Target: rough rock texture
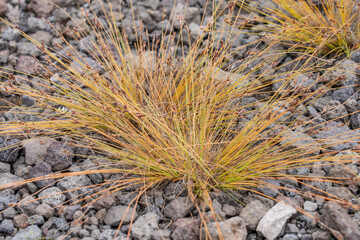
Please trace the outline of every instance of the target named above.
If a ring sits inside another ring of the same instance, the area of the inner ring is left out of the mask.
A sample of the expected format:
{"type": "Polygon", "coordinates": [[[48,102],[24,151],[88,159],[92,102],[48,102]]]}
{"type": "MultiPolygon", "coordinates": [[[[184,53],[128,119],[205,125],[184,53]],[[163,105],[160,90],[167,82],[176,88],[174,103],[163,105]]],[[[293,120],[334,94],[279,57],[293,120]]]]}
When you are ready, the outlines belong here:
{"type": "Polygon", "coordinates": [[[323,211],[322,219],[326,225],[338,231],[343,235],[344,239],[345,240],[355,240],[360,239],[360,233],[359,228],[357,223],[353,221],[346,211],[345,209],[344,209],[335,202],[329,201],[331,202],[326,203],[326,204],[323,211]]]}
{"type": "Polygon", "coordinates": [[[257,225],[261,219],[270,209],[270,208],[258,200],[253,200],[255,201],[251,201],[241,212],[239,216],[243,218],[245,222],[247,227],[252,230],[255,230],[257,225]]]}
{"type": "Polygon", "coordinates": [[[212,222],[207,224],[207,231],[204,227],[202,230],[201,239],[207,239],[207,234],[209,234],[211,238],[211,239],[218,240],[222,239],[225,240],[232,240],[236,239],[241,240],[245,240],[247,236],[247,231],[246,226],[244,220],[240,217],[234,217],[222,222],[212,222]],[[218,229],[220,229],[221,233],[219,233],[218,229]]]}
{"type": "Polygon", "coordinates": [[[159,216],[156,213],[150,212],[146,214],[139,217],[134,223],[131,229],[131,233],[133,238],[139,240],[151,240],[153,235],[158,229],[159,216]]]}
{"type": "Polygon", "coordinates": [[[127,206],[114,206],[107,210],[104,220],[104,221],[107,225],[114,226],[118,226],[121,221],[123,220],[123,224],[127,224],[130,223],[131,220],[135,221],[138,215],[136,211],[133,210],[135,209],[127,206]]]}
{"type": "Polygon", "coordinates": [[[180,218],[186,217],[194,207],[194,205],[190,199],[186,197],[178,197],[172,201],[165,207],[164,212],[165,216],[173,219],[176,220],[180,218]]]}
{"type": "Polygon", "coordinates": [[[198,219],[188,218],[180,218],[174,222],[173,225],[175,228],[171,236],[172,240],[197,240],[199,239],[200,231],[200,222],[198,219]]]}
{"type": "Polygon", "coordinates": [[[257,232],[260,233],[269,240],[274,240],[280,234],[284,227],[287,221],[292,215],[296,213],[295,209],[287,205],[282,202],[279,202],[267,212],[264,216],[260,221],[256,229],[257,232]]]}

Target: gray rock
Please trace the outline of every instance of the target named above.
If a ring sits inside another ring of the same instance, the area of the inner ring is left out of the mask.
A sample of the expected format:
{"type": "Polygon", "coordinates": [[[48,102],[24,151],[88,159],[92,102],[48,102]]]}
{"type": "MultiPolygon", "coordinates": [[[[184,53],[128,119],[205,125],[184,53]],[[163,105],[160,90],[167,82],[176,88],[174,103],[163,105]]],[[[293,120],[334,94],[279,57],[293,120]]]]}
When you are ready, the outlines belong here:
{"type": "Polygon", "coordinates": [[[333,91],[332,96],[333,100],[339,101],[340,103],[344,103],[346,101],[350,98],[352,98],[356,99],[358,95],[359,94],[355,94],[354,95],[355,91],[353,87],[344,87],[333,91]]]}
{"type": "Polygon", "coordinates": [[[154,10],[156,10],[160,5],[160,1],[158,0],[141,0],[137,2],[138,5],[143,6],[146,8],[150,8],[154,10]]]}
{"type": "Polygon", "coordinates": [[[6,0],[0,0],[0,16],[2,17],[6,14],[7,10],[7,7],[6,0]]]}
{"type": "Polygon", "coordinates": [[[212,211],[208,211],[206,214],[210,221],[215,221],[215,218],[217,221],[221,221],[225,219],[226,215],[222,210],[222,206],[218,201],[217,199],[214,199],[212,203],[212,211]]]}
{"type": "Polygon", "coordinates": [[[37,207],[40,204],[39,201],[35,200],[35,198],[31,195],[29,195],[21,200],[16,206],[17,210],[21,213],[23,213],[29,216],[36,214],[36,211],[35,211],[37,207]]]}
{"type": "Polygon", "coordinates": [[[121,232],[120,232],[116,230],[111,229],[107,229],[102,232],[102,233],[98,235],[97,240],[127,240],[127,236],[121,232]],[[114,238],[116,234],[117,236],[118,237],[114,238]]]}
{"type": "Polygon", "coordinates": [[[185,185],[185,184],[180,181],[176,182],[170,182],[165,188],[164,192],[166,196],[167,200],[172,200],[176,197],[186,197],[187,195],[187,189],[185,185]]]}
{"type": "Polygon", "coordinates": [[[158,229],[159,216],[156,213],[150,212],[146,214],[139,217],[134,223],[131,229],[131,234],[134,239],[143,240],[151,240],[154,234],[158,229]]]}
{"type": "Polygon", "coordinates": [[[350,201],[354,196],[348,188],[344,187],[336,187],[330,186],[326,188],[326,193],[333,195],[339,198],[340,199],[350,201]]]}
{"type": "Polygon", "coordinates": [[[55,206],[60,205],[66,200],[66,196],[62,193],[61,189],[60,189],[56,187],[52,187],[50,188],[45,189],[39,194],[39,198],[40,198],[42,202],[54,207],[55,206]]]}
{"type": "Polygon", "coordinates": [[[348,113],[345,106],[340,103],[340,102],[335,100],[331,100],[327,97],[323,97],[325,98],[320,98],[315,101],[313,105],[318,111],[322,112],[322,117],[327,120],[338,119],[343,119],[347,120],[348,119],[347,115],[348,113]]]}
{"type": "Polygon", "coordinates": [[[22,106],[29,107],[33,106],[36,102],[36,100],[35,99],[31,97],[26,95],[22,95],[21,100],[22,102],[22,106]]]}
{"type": "Polygon", "coordinates": [[[41,229],[37,226],[35,225],[31,225],[24,229],[20,229],[18,233],[11,239],[14,240],[38,240],[42,238],[42,233],[41,229]]]}
{"type": "Polygon", "coordinates": [[[29,217],[28,220],[28,224],[31,225],[43,225],[45,222],[44,217],[38,214],[36,214],[34,215],[29,217]]]}
{"type": "Polygon", "coordinates": [[[107,210],[104,220],[104,223],[111,226],[115,227],[116,225],[116,228],[123,219],[123,224],[127,224],[131,222],[136,220],[138,215],[134,208],[126,206],[114,206],[107,210]]]}
{"type": "Polygon", "coordinates": [[[42,18],[30,17],[27,20],[27,25],[30,32],[35,32],[39,30],[50,31],[51,29],[50,25],[46,22],[46,20],[42,18]]]}
{"type": "Polygon", "coordinates": [[[354,50],[356,51],[351,51],[350,56],[351,60],[357,63],[360,63],[360,51],[358,50],[354,50]]]}
{"type": "Polygon", "coordinates": [[[238,212],[237,209],[233,206],[228,204],[224,204],[222,210],[226,215],[226,216],[231,217],[235,216],[235,214],[236,216],[238,212]]]}
{"type": "Polygon", "coordinates": [[[345,240],[353,240],[360,239],[360,233],[358,224],[354,221],[351,218],[348,214],[345,209],[340,206],[335,202],[330,201],[325,204],[323,211],[322,217],[322,221],[328,226],[333,229],[338,231],[343,235],[344,239],[345,240]]]}
{"type": "Polygon", "coordinates": [[[85,175],[79,175],[77,176],[72,176],[66,177],[59,181],[57,185],[61,190],[65,191],[65,194],[70,201],[71,199],[71,202],[78,200],[79,196],[84,197],[87,195],[92,193],[89,188],[86,187],[88,186],[92,186],[92,184],[89,178],[85,175]]]}
{"type": "Polygon", "coordinates": [[[13,139],[8,141],[7,141],[4,143],[0,144],[0,149],[4,148],[8,149],[2,150],[0,150],[0,162],[11,163],[15,162],[18,156],[19,151],[19,147],[17,146],[8,148],[10,146],[18,144],[20,141],[17,139],[13,139]]]}
{"type": "Polygon", "coordinates": [[[198,240],[200,235],[200,222],[198,219],[188,218],[179,218],[172,224],[175,228],[170,237],[174,240],[198,240]]]}
{"type": "Polygon", "coordinates": [[[168,204],[165,206],[164,210],[164,214],[165,216],[173,219],[174,220],[185,217],[193,210],[195,206],[194,205],[190,198],[184,197],[178,197],[173,200],[168,204]]]}
{"type": "Polygon", "coordinates": [[[348,126],[344,125],[340,125],[341,123],[333,121],[324,124],[324,130],[317,133],[313,136],[316,139],[321,139],[322,141],[322,146],[327,147],[332,150],[339,151],[350,149],[354,148],[357,144],[353,139],[356,134],[359,134],[358,130],[354,131],[351,131],[348,126]]]}
{"type": "MultiPolygon", "coordinates": [[[[292,131],[294,130],[287,131],[284,135],[284,139],[282,139],[280,144],[286,149],[289,150],[294,148],[299,149],[300,149],[305,152],[303,154],[308,153],[312,155],[318,155],[320,152],[320,147],[319,143],[309,136],[301,131],[301,129],[298,130],[300,131],[292,131]]],[[[304,157],[308,156],[308,154],[302,156],[304,156],[304,157]]]]}
{"type": "Polygon", "coordinates": [[[278,190],[275,188],[277,187],[281,186],[280,185],[279,181],[275,179],[264,179],[261,187],[258,187],[258,190],[264,194],[268,196],[273,198],[277,196],[278,194],[278,190]],[[266,187],[267,186],[269,187],[266,187]]]}
{"type": "Polygon", "coordinates": [[[351,125],[352,129],[356,129],[360,128],[360,113],[355,113],[351,115],[350,120],[351,125]]]}
{"type": "Polygon", "coordinates": [[[4,210],[9,207],[9,205],[16,203],[17,203],[17,199],[15,195],[11,194],[7,194],[3,196],[0,196],[0,211],[4,210]]]}
{"type": "Polygon", "coordinates": [[[7,50],[4,50],[0,51],[0,63],[2,64],[6,64],[8,62],[9,56],[9,50],[5,49],[7,50]]]}
{"type": "Polygon", "coordinates": [[[339,79],[337,85],[344,86],[357,85],[358,78],[356,74],[356,69],[358,65],[357,63],[349,59],[344,59],[346,60],[337,62],[334,68],[324,74],[323,77],[325,81],[331,81],[337,79],[339,79]]]}
{"type": "Polygon", "coordinates": [[[273,240],[277,237],[278,237],[281,232],[283,229],[288,219],[297,212],[295,209],[287,205],[282,202],[279,202],[267,212],[257,225],[256,231],[261,234],[269,240],[273,240]]]}
{"type": "Polygon", "coordinates": [[[11,165],[7,163],[0,162],[0,173],[9,173],[11,169],[11,165]]]}
{"type": "Polygon", "coordinates": [[[304,205],[303,207],[305,211],[312,212],[316,211],[317,207],[318,207],[316,203],[310,201],[306,201],[305,200],[304,205]]]}
{"type": "Polygon", "coordinates": [[[83,38],[79,41],[78,48],[79,50],[85,53],[92,52],[94,47],[94,41],[91,36],[87,36],[83,38]]]}
{"type": "Polygon", "coordinates": [[[85,229],[80,229],[77,233],[78,236],[82,239],[84,239],[86,237],[90,237],[90,235],[91,235],[89,231],[85,229]]]}
{"type": "MultiPolygon", "coordinates": [[[[10,173],[0,173],[0,186],[5,185],[11,186],[15,186],[13,188],[13,190],[17,190],[22,185],[21,183],[24,179],[14,175],[10,173]],[[15,184],[18,183],[19,183],[19,185],[15,184]]],[[[6,186],[2,186],[4,187],[6,186]]]]}
{"type": "Polygon", "coordinates": [[[48,219],[54,216],[55,210],[55,209],[47,204],[44,203],[40,204],[40,205],[36,207],[35,212],[35,213],[48,219]]]}
{"type": "Polygon", "coordinates": [[[21,36],[21,35],[17,29],[8,28],[6,29],[2,32],[2,39],[9,41],[14,41],[18,40],[21,36]]]}
{"type": "Polygon", "coordinates": [[[233,239],[241,240],[245,240],[247,236],[247,231],[246,226],[244,220],[240,217],[234,217],[222,222],[212,222],[207,224],[207,231],[204,227],[202,230],[201,238],[199,239],[208,239],[207,232],[210,236],[210,240],[211,239],[235,240],[233,239]],[[220,230],[221,233],[219,233],[219,228],[220,230]]]}
{"type": "Polygon", "coordinates": [[[283,236],[282,240],[299,240],[298,236],[294,234],[287,234],[283,236]]]}
{"type": "Polygon", "coordinates": [[[10,235],[14,232],[15,228],[14,229],[14,225],[12,221],[7,219],[4,219],[0,224],[0,233],[4,233],[10,235]]]}
{"type": "Polygon", "coordinates": [[[245,208],[243,208],[240,214],[240,215],[244,220],[247,227],[252,230],[255,230],[258,224],[261,219],[270,209],[270,208],[258,200],[254,200],[247,204],[245,208]]]}
{"type": "Polygon", "coordinates": [[[19,42],[17,45],[18,49],[17,50],[18,53],[22,55],[28,55],[32,56],[33,55],[37,57],[43,54],[42,53],[39,49],[38,49],[36,45],[30,42],[19,42]]]}
{"type": "Polygon", "coordinates": [[[46,156],[47,150],[49,147],[55,140],[48,137],[42,137],[38,138],[35,138],[28,140],[23,143],[23,148],[25,149],[25,153],[26,163],[29,165],[33,165],[37,163],[42,162],[44,161],[46,156]]]}
{"type": "Polygon", "coordinates": [[[63,142],[53,141],[55,142],[51,142],[47,149],[46,155],[44,161],[47,163],[51,166],[52,171],[60,171],[66,169],[71,166],[74,155],[74,151],[72,147],[63,142]]]}
{"type": "MultiPolygon", "coordinates": [[[[31,168],[29,172],[29,177],[32,178],[40,177],[50,175],[54,173],[51,170],[51,166],[48,164],[44,162],[40,162],[40,163],[31,168]]],[[[35,181],[35,184],[40,188],[45,188],[43,187],[51,186],[55,181],[55,179],[46,179],[46,176],[44,180],[41,180],[35,181]]]]}
{"type": "MultiPolygon", "coordinates": [[[[182,17],[184,21],[188,24],[192,23],[193,22],[199,24],[200,24],[201,21],[200,16],[200,10],[196,7],[191,7],[187,6],[182,3],[178,2],[180,3],[177,3],[174,9],[174,16],[178,16],[182,17]]],[[[181,24],[180,22],[176,20],[174,23],[174,28],[178,30],[180,29],[181,24]]]]}

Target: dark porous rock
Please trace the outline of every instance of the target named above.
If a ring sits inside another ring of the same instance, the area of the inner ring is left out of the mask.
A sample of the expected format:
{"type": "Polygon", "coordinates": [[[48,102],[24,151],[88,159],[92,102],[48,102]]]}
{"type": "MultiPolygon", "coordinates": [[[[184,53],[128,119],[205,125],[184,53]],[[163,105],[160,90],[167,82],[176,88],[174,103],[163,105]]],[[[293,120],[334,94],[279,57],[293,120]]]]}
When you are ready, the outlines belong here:
{"type": "Polygon", "coordinates": [[[11,41],[18,40],[21,36],[21,35],[18,30],[14,29],[13,29],[9,27],[10,28],[8,28],[3,31],[2,32],[2,39],[9,41],[11,41]]]}
{"type": "Polygon", "coordinates": [[[246,240],[247,235],[247,231],[246,226],[244,220],[240,217],[234,217],[222,222],[212,222],[207,224],[207,229],[203,228],[202,229],[201,239],[208,239],[208,238],[210,234],[210,239],[214,239],[233,240],[235,239],[240,240],[246,240]],[[221,233],[219,233],[219,228],[220,230],[221,233]]]}
{"type": "Polygon", "coordinates": [[[67,220],[71,221],[75,219],[74,217],[75,213],[76,212],[80,210],[81,209],[81,205],[75,204],[77,205],[72,205],[64,206],[64,208],[61,214],[59,214],[67,220]]]}
{"type": "Polygon", "coordinates": [[[39,57],[41,54],[42,56],[42,51],[39,50],[36,45],[30,42],[18,42],[17,47],[17,52],[21,55],[27,55],[39,57]]]}
{"type": "Polygon", "coordinates": [[[43,18],[29,17],[27,20],[27,25],[29,32],[34,32],[38,30],[50,31],[51,29],[50,25],[45,21],[47,20],[43,18]]]}
{"type": "Polygon", "coordinates": [[[352,114],[350,118],[350,122],[352,129],[356,129],[360,128],[360,113],[357,112],[357,113],[352,114]]]}
{"type": "Polygon", "coordinates": [[[275,188],[280,187],[280,184],[278,180],[274,179],[265,179],[261,184],[262,186],[257,188],[259,191],[268,196],[273,198],[277,196],[279,192],[277,192],[279,191],[275,188]]]}
{"type": "Polygon", "coordinates": [[[340,206],[335,202],[331,201],[327,203],[326,202],[324,209],[323,208],[322,220],[326,225],[333,229],[338,231],[343,235],[344,239],[345,240],[355,240],[360,239],[360,236],[359,225],[354,221],[352,219],[348,214],[345,209],[340,206]]]}
{"type": "Polygon", "coordinates": [[[12,221],[8,219],[3,220],[0,224],[0,233],[4,233],[10,235],[14,232],[15,228],[14,229],[14,225],[12,221]]]}
{"type": "Polygon", "coordinates": [[[176,196],[181,197],[186,197],[187,195],[187,189],[184,183],[180,181],[176,181],[178,182],[172,182],[167,185],[164,192],[167,198],[167,200],[173,200],[176,196]]]}
{"type": "Polygon", "coordinates": [[[25,214],[29,216],[36,214],[36,209],[39,205],[40,204],[33,196],[29,195],[21,200],[16,206],[17,210],[21,213],[25,214]]]}
{"type": "Polygon", "coordinates": [[[348,114],[346,107],[339,102],[340,101],[330,99],[329,97],[324,97],[318,99],[314,101],[314,106],[318,111],[322,113],[322,117],[327,120],[331,120],[334,119],[339,120],[340,118],[346,120],[349,118],[347,117],[343,117],[348,114]]]}
{"type": "Polygon", "coordinates": [[[13,240],[38,240],[42,238],[42,232],[40,228],[38,226],[34,225],[31,225],[24,229],[20,229],[18,233],[11,239],[13,240]]]}
{"type": "Polygon", "coordinates": [[[36,100],[35,99],[31,97],[26,95],[22,95],[21,99],[22,103],[22,106],[26,107],[30,107],[34,105],[36,102],[36,100]]]}
{"type": "Polygon", "coordinates": [[[42,203],[45,203],[49,205],[55,207],[53,206],[61,205],[66,199],[66,197],[59,188],[55,187],[49,187],[51,188],[47,188],[40,192],[39,197],[40,198],[42,203]]]}
{"type": "Polygon", "coordinates": [[[356,74],[356,69],[358,66],[358,64],[350,59],[346,59],[342,61],[339,61],[335,64],[336,66],[327,72],[323,75],[323,79],[326,81],[332,81],[336,79],[340,79],[337,84],[339,86],[348,86],[355,85],[358,79],[358,77],[356,74]]]}
{"type": "Polygon", "coordinates": [[[28,224],[31,225],[37,225],[39,226],[45,223],[44,217],[38,214],[36,214],[34,215],[29,217],[28,220],[28,224]]]}
{"type": "Polygon", "coordinates": [[[164,214],[165,216],[173,219],[174,220],[185,217],[193,210],[195,206],[191,199],[187,197],[178,197],[173,200],[168,204],[165,206],[164,210],[164,214]]]}
{"type": "Polygon", "coordinates": [[[351,131],[349,127],[339,122],[332,121],[327,123],[324,126],[324,130],[321,131],[317,133],[313,136],[315,139],[321,139],[322,141],[323,146],[328,148],[331,150],[340,151],[354,148],[357,144],[357,142],[354,142],[353,139],[356,134],[360,134],[360,132],[356,130],[357,131],[351,131]]]}
{"type": "Polygon", "coordinates": [[[50,165],[53,172],[54,171],[60,171],[68,168],[71,166],[74,155],[74,152],[72,147],[63,142],[54,141],[48,146],[46,154],[44,161],[50,165]]]}
{"type": "Polygon", "coordinates": [[[336,187],[330,186],[332,187],[327,187],[326,190],[327,193],[335,196],[339,198],[339,199],[346,200],[351,200],[354,196],[348,188],[344,187],[336,187]]]}
{"type": "Polygon", "coordinates": [[[200,221],[199,219],[187,218],[180,218],[174,222],[172,226],[173,227],[175,227],[174,231],[172,232],[171,237],[174,240],[198,240],[200,235],[200,221]]]}
{"type": "Polygon", "coordinates": [[[103,231],[103,232],[98,235],[96,239],[103,240],[111,240],[109,239],[123,240],[128,239],[126,235],[123,233],[117,230],[113,229],[107,229],[103,231]],[[116,236],[118,237],[114,238],[116,234],[116,236]]]}
{"type": "Polygon", "coordinates": [[[116,205],[116,201],[115,197],[111,194],[106,194],[102,196],[101,196],[94,202],[93,206],[96,210],[105,209],[103,208],[108,209],[113,206],[116,205]]]}
{"type": "Polygon", "coordinates": [[[359,110],[359,105],[356,99],[348,99],[345,103],[344,101],[344,105],[349,113],[351,113],[355,112],[359,110]]]}
{"type": "Polygon", "coordinates": [[[354,94],[355,92],[354,88],[352,87],[346,87],[335,90],[332,94],[333,101],[334,100],[341,102],[339,103],[344,103],[346,101],[350,98],[352,98],[356,99],[358,94],[354,94]]]}
{"type": "Polygon", "coordinates": [[[72,176],[66,177],[59,181],[57,185],[61,190],[65,191],[65,195],[67,196],[68,200],[71,200],[71,202],[78,201],[80,196],[84,198],[86,196],[93,193],[93,191],[88,187],[93,185],[89,178],[85,175],[78,175],[76,176],[72,176]]]}
{"type": "MultiPolygon", "coordinates": [[[[29,178],[33,178],[45,176],[53,174],[53,173],[51,170],[51,166],[48,164],[44,162],[40,162],[40,163],[31,168],[29,172],[29,178]]],[[[46,176],[44,180],[41,180],[35,181],[35,183],[39,188],[43,188],[49,186],[50,186],[56,181],[53,179],[46,179],[46,176]]]]}
{"type": "Polygon", "coordinates": [[[17,199],[15,195],[11,194],[5,194],[1,196],[0,197],[0,211],[2,211],[9,207],[12,204],[17,203],[17,199]]]}
{"type": "Polygon", "coordinates": [[[138,215],[134,208],[126,206],[114,206],[107,210],[104,220],[104,223],[113,227],[118,226],[121,221],[123,221],[123,224],[127,224],[131,222],[136,220],[138,215]]]}
{"type": "MultiPolygon", "coordinates": [[[[14,146],[1,151],[1,149],[0,152],[0,161],[3,162],[7,163],[11,163],[15,162],[18,156],[19,151],[19,147],[18,146],[14,146]]],[[[10,145],[15,145],[20,142],[18,139],[14,139],[10,140],[5,142],[6,143],[0,144],[0,149],[12,146],[10,145]]]]}
{"type": "Polygon", "coordinates": [[[0,162],[0,173],[9,173],[11,169],[11,165],[7,163],[4,163],[0,162]]]}
{"type": "Polygon", "coordinates": [[[43,42],[46,46],[50,45],[52,36],[49,32],[40,30],[38,31],[34,32],[36,33],[30,35],[30,37],[38,41],[39,42],[43,42]]]}

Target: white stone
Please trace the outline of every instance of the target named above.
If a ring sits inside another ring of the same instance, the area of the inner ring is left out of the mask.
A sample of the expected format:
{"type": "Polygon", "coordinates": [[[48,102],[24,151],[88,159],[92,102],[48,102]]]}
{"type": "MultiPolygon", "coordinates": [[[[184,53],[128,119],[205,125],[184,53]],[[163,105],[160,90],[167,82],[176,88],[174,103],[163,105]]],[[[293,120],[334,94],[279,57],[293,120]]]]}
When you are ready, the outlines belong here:
{"type": "Polygon", "coordinates": [[[259,234],[260,233],[269,240],[274,240],[281,232],[285,225],[287,221],[291,216],[297,212],[294,208],[282,202],[279,202],[266,213],[259,223],[256,230],[259,234]]]}
{"type": "Polygon", "coordinates": [[[317,207],[317,204],[313,202],[309,201],[305,201],[303,206],[305,211],[312,212],[316,211],[317,207]]]}

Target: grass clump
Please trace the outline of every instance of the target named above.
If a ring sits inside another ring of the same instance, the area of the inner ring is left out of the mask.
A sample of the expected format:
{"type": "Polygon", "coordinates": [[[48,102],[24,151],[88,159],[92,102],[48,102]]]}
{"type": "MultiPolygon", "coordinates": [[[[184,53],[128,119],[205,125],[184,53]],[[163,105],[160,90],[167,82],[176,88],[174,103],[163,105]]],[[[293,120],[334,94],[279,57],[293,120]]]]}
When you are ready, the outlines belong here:
{"type": "MultiPolygon", "coordinates": [[[[233,64],[227,70],[225,65],[239,49],[232,48],[232,39],[236,37],[236,33],[230,33],[223,29],[214,29],[211,20],[200,37],[193,41],[187,25],[184,21],[179,35],[191,39],[186,54],[180,46],[184,42],[173,35],[167,39],[164,35],[158,39],[149,37],[145,30],[139,30],[134,53],[124,32],[120,32],[111,14],[104,12],[102,18],[106,20],[106,25],[95,15],[85,15],[90,29],[86,31],[74,30],[74,34],[79,42],[85,31],[90,39],[84,46],[88,51],[88,56],[81,55],[63,36],[64,46],[58,45],[58,50],[53,50],[23,34],[46,55],[45,62],[40,63],[42,72],[20,80],[28,84],[23,85],[11,75],[7,76],[9,81],[0,85],[4,90],[13,94],[30,96],[38,102],[30,108],[15,107],[14,115],[28,113],[36,116],[36,121],[15,121],[2,123],[0,133],[23,138],[30,138],[46,136],[66,139],[69,144],[79,147],[90,148],[93,153],[92,158],[102,161],[95,168],[76,172],[61,172],[50,175],[0,186],[4,188],[39,180],[97,173],[115,174],[113,179],[92,186],[96,191],[87,195],[88,205],[93,203],[108,193],[135,188],[138,194],[131,203],[137,203],[141,195],[150,189],[172,181],[182,181],[186,187],[190,197],[197,204],[199,199],[211,206],[211,192],[218,190],[235,193],[240,190],[251,191],[265,196],[258,187],[280,188],[269,183],[269,179],[291,179],[301,184],[307,181],[328,181],[321,177],[290,174],[291,170],[317,163],[346,163],[350,157],[333,156],[338,152],[330,149],[333,145],[357,141],[359,136],[348,131],[347,135],[321,145],[304,133],[318,130],[324,123],[317,123],[314,119],[302,118],[306,106],[332,86],[331,81],[314,90],[309,89],[322,78],[316,78],[312,85],[291,84],[299,74],[308,73],[314,69],[309,60],[294,71],[277,76],[278,81],[283,83],[276,92],[269,91],[270,83],[262,81],[272,75],[272,71],[263,68],[281,59],[286,52],[275,52],[271,49],[277,42],[265,48],[249,52],[247,57],[233,64]],[[205,39],[209,32],[215,33],[218,38],[212,37],[205,39]]],[[[327,196],[340,202],[345,202],[334,196],[327,196]]],[[[291,189],[297,194],[306,194],[296,189],[291,189]]],[[[331,180],[340,183],[342,179],[331,180]]],[[[305,60],[301,56],[297,62],[305,60]]]]}
{"type": "Polygon", "coordinates": [[[310,52],[315,52],[321,54],[327,54],[331,53],[335,54],[344,53],[349,54],[352,49],[358,48],[359,44],[360,29],[359,27],[360,21],[359,2],[351,0],[326,0],[322,1],[304,0],[272,0],[270,5],[261,6],[257,1],[252,1],[249,5],[243,1],[237,2],[246,10],[253,13],[257,13],[257,21],[265,24],[258,27],[258,31],[264,31],[273,34],[274,38],[290,46],[297,44],[300,49],[310,52]]]}

